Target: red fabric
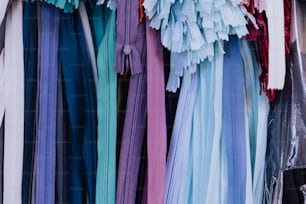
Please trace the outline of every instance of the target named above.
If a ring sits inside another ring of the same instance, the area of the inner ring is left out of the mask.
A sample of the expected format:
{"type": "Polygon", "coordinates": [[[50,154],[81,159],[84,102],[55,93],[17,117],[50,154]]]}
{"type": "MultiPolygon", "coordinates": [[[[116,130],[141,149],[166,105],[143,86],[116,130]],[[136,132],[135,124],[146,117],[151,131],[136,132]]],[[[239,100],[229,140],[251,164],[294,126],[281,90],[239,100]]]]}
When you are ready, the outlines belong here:
{"type": "MultiPolygon", "coordinates": [[[[257,31],[254,26],[251,22],[248,23],[248,27],[249,33],[246,38],[247,40],[252,41],[256,41],[258,49],[258,59],[260,66],[261,64],[262,72],[259,78],[261,85],[261,91],[265,91],[266,95],[271,102],[275,100],[275,90],[267,90],[268,84],[268,75],[269,71],[268,62],[268,52],[269,48],[268,31],[267,18],[265,12],[260,12],[255,8],[253,0],[251,0],[249,5],[247,7],[248,12],[252,14],[256,18],[256,22],[259,28],[257,31]]],[[[286,56],[288,57],[290,53],[289,50],[290,37],[291,15],[291,4],[290,0],[284,0],[284,4],[285,26],[285,42],[286,56]]]]}
{"type": "Polygon", "coordinates": [[[143,6],[144,0],[139,0],[139,23],[140,23],[144,20],[145,14],[144,15],[144,10],[143,6]]]}

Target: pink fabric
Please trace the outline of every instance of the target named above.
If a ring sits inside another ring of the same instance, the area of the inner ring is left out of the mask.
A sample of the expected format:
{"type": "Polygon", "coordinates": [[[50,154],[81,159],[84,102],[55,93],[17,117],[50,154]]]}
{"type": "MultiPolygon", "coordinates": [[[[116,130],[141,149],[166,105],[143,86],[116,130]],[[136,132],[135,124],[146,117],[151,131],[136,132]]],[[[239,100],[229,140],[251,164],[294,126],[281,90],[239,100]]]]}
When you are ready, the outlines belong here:
{"type": "Polygon", "coordinates": [[[147,44],[147,92],[148,114],[148,136],[147,140],[148,162],[148,179],[146,189],[147,187],[147,204],[164,204],[165,182],[166,160],[167,139],[166,130],[165,96],[164,75],[163,52],[159,32],[149,27],[150,22],[147,18],[146,24],[147,44]]]}

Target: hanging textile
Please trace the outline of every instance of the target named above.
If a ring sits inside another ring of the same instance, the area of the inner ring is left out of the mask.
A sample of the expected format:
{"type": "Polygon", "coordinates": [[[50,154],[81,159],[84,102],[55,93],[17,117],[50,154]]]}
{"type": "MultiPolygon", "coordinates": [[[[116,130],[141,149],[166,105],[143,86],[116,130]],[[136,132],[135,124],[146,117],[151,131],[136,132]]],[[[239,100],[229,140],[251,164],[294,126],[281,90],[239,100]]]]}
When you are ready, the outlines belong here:
{"type": "Polygon", "coordinates": [[[60,49],[60,58],[64,82],[65,98],[67,105],[69,116],[69,133],[70,137],[69,168],[69,201],[73,203],[81,203],[86,202],[87,198],[89,203],[95,203],[95,198],[97,150],[97,127],[95,92],[92,71],[86,50],[80,48],[86,47],[86,43],[83,32],[80,18],[74,18],[72,14],[67,14],[61,13],[60,24],[60,39],[59,43],[60,49]]]}
{"type": "Polygon", "coordinates": [[[33,184],[32,182],[33,178],[34,158],[36,135],[36,125],[35,121],[36,111],[37,85],[38,86],[37,74],[38,50],[38,31],[37,8],[36,3],[33,4],[25,2],[23,10],[24,11],[23,20],[23,25],[24,33],[23,31],[24,53],[24,69],[25,81],[24,89],[25,93],[24,114],[24,149],[23,164],[22,187],[22,203],[31,203],[31,191],[33,184]]]}
{"type": "Polygon", "coordinates": [[[36,160],[37,158],[36,183],[36,203],[43,203],[50,204],[55,202],[55,188],[56,142],[56,116],[57,94],[58,49],[59,29],[59,13],[57,9],[49,5],[42,4],[39,8],[40,10],[40,17],[39,36],[40,44],[39,63],[40,61],[39,69],[40,76],[39,93],[39,110],[37,143],[36,160]]]}
{"type": "Polygon", "coordinates": [[[116,189],[116,128],[117,122],[116,102],[117,98],[116,94],[117,86],[117,74],[115,71],[115,51],[116,42],[115,44],[116,36],[115,32],[116,30],[116,19],[115,12],[104,10],[106,14],[105,17],[106,27],[104,36],[99,48],[97,60],[99,81],[98,88],[98,168],[96,185],[96,203],[115,203],[116,189]]]}
{"type": "Polygon", "coordinates": [[[92,69],[93,78],[94,80],[95,88],[97,91],[98,81],[98,77],[97,68],[95,51],[93,42],[91,30],[90,28],[88,16],[85,5],[83,2],[81,2],[78,10],[81,19],[84,32],[86,41],[86,48],[90,61],[90,65],[92,69]]]}
{"type": "Polygon", "coordinates": [[[284,27],[285,23],[284,22],[284,1],[282,0],[278,2],[276,1],[271,1],[267,0],[267,6],[266,11],[268,20],[269,44],[269,66],[268,85],[268,89],[283,89],[284,85],[286,69],[285,56],[285,41],[284,32],[285,34],[284,27]]]}
{"type": "Polygon", "coordinates": [[[172,137],[167,160],[166,173],[166,182],[165,203],[188,203],[189,201],[187,186],[189,186],[191,177],[191,159],[188,153],[190,145],[191,140],[192,116],[195,104],[196,98],[196,94],[198,90],[198,75],[195,73],[190,75],[186,75],[183,80],[178,103],[173,130],[172,137]]]}
{"type": "Polygon", "coordinates": [[[306,6],[304,2],[298,0],[294,0],[292,3],[292,23],[290,52],[291,54],[287,62],[287,69],[284,89],[277,97],[275,102],[271,106],[271,110],[269,115],[268,144],[268,150],[266,158],[267,163],[266,172],[266,194],[268,203],[282,203],[283,181],[285,171],[300,168],[305,168],[305,164],[306,164],[304,147],[306,143],[304,135],[306,135],[305,119],[304,115],[305,105],[305,67],[304,63],[305,53],[304,39],[305,33],[305,12],[306,6]]]}
{"type": "Polygon", "coordinates": [[[9,10],[6,18],[5,41],[4,47],[6,52],[2,51],[0,57],[0,98],[2,99],[0,103],[0,125],[5,117],[4,136],[4,161],[3,172],[4,176],[3,183],[3,203],[7,204],[10,203],[21,203],[22,181],[23,146],[24,120],[24,76],[23,37],[23,27],[22,18],[23,14],[22,3],[21,1],[12,2],[12,5],[9,10]]]}
{"type": "Polygon", "coordinates": [[[212,189],[220,189],[221,180],[220,161],[221,127],[222,127],[222,89],[223,67],[223,54],[221,49],[217,47],[214,54],[215,58],[210,62],[207,60],[200,64],[199,73],[199,88],[196,100],[195,108],[193,113],[192,138],[191,155],[192,153],[192,181],[189,188],[195,189],[191,193],[192,203],[221,203],[221,192],[212,189]]]}
{"type": "Polygon", "coordinates": [[[136,196],[136,192],[140,162],[141,153],[145,131],[146,123],[147,108],[146,91],[147,87],[146,68],[146,46],[145,41],[146,37],[145,32],[145,26],[144,22],[140,24],[134,23],[138,21],[138,0],[122,0],[122,2],[118,1],[116,26],[117,30],[116,39],[116,71],[121,74],[127,73],[129,70],[131,74],[126,109],[126,113],[124,121],[124,125],[120,151],[119,166],[117,178],[117,182],[116,203],[135,203],[136,196]]]}
{"type": "Polygon", "coordinates": [[[147,139],[148,157],[148,163],[147,201],[144,203],[160,204],[164,203],[165,182],[166,160],[167,143],[166,126],[165,99],[165,95],[163,54],[163,49],[160,40],[160,33],[149,27],[150,22],[147,18],[146,25],[147,53],[147,99],[148,121],[147,139]]]}
{"type": "Polygon", "coordinates": [[[183,75],[183,70],[189,70],[185,73],[192,73],[196,71],[196,66],[193,66],[201,63],[206,59],[212,60],[214,56],[214,45],[217,41],[228,40],[228,34],[236,34],[241,37],[247,34],[246,23],[242,10],[238,5],[240,1],[231,0],[223,1],[202,1],[198,2],[184,1],[165,2],[156,0],[146,0],[143,5],[144,5],[147,16],[152,20],[150,25],[156,29],[161,29],[161,40],[163,45],[171,51],[171,58],[173,58],[173,64],[174,68],[171,70],[167,86],[167,90],[175,92],[180,85],[179,77],[183,75]]]}
{"type": "Polygon", "coordinates": [[[68,179],[66,174],[69,172],[68,157],[69,153],[67,141],[69,141],[68,131],[68,127],[67,114],[66,112],[67,108],[64,100],[63,79],[61,71],[61,67],[59,65],[58,70],[59,68],[57,79],[57,110],[56,133],[56,182],[55,203],[68,203],[68,191],[67,187],[68,183],[68,179]]]}
{"type": "Polygon", "coordinates": [[[229,41],[225,43],[224,47],[225,53],[223,65],[223,93],[222,102],[223,106],[222,110],[223,114],[222,131],[222,135],[225,139],[226,143],[228,178],[228,183],[229,185],[227,195],[227,203],[246,203],[246,180],[247,176],[246,141],[245,137],[246,131],[244,109],[244,82],[242,58],[240,53],[238,37],[231,35],[229,41]],[[229,186],[233,184],[234,187],[229,186]]]}
{"type": "Polygon", "coordinates": [[[251,163],[251,173],[248,168],[246,172],[252,174],[246,178],[251,178],[251,183],[247,183],[247,191],[251,190],[249,197],[251,199],[246,203],[262,203],[264,194],[264,176],[265,158],[267,138],[267,120],[269,108],[269,104],[268,101],[264,95],[259,95],[260,91],[261,91],[260,82],[257,80],[260,74],[260,66],[258,65],[256,53],[256,47],[254,43],[248,43],[244,38],[240,42],[241,55],[242,55],[244,64],[245,94],[246,109],[245,111],[246,115],[247,123],[246,123],[248,131],[246,133],[247,138],[246,143],[251,145],[247,146],[247,152],[250,152],[247,160],[251,163]]]}

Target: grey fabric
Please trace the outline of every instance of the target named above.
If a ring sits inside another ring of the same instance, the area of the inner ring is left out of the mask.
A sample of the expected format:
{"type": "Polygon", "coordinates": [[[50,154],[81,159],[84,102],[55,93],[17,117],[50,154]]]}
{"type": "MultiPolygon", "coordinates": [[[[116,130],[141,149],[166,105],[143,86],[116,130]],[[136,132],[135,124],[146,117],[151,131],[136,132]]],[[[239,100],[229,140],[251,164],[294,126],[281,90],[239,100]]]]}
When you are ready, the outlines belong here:
{"type": "MultiPolygon", "coordinates": [[[[0,53],[1,53],[4,47],[5,33],[5,28],[6,16],[1,23],[0,21],[0,53]]],[[[10,0],[7,7],[7,11],[9,9],[13,1],[14,0],[10,0]]]]}
{"type": "Polygon", "coordinates": [[[5,123],[4,119],[1,125],[0,123],[0,201],[4,200],[3,199],[3,168],[4,152],[4,121],[5,123]]]}
{"type": "Polygon", "coordinates": [[[297,0],[293,0],[292,3],[292,20],[293,24],[292,28],[292,42],[290,52],[291,56],[287,61],[287,70],[284,90],[279,92],[275,102],[271,104],[268,127],[268,147],[266,157],[266,196],[268,203],[282,203],[283,185],[284,172],[288,170],[306,168],[306,111],[306,55],[305,51],[306,45],[305,41],[306,27],[306,5],[301,3],[297,0]]]}

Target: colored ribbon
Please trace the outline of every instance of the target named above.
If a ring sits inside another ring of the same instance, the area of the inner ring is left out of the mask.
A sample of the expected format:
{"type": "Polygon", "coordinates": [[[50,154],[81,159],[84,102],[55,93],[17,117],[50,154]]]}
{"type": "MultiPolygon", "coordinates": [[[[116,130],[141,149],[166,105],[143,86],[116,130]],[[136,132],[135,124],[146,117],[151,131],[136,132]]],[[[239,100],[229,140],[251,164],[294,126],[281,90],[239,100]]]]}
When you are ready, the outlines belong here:
{"type": "Polygon", "coordinates": [[[228,182],[227,203],[245,203],[246,199],[246,178],[247,174],[246,143],[246,133],[245,120],[244,83],[243,69],[242,58],[240,53],[238,37],[234,36],[231,36],[224,46],[225,53],[223,67],[223,99],[222,97],[223,111],[222,138],[223,136],[226,142],[226,146],[228,177],[228,182]]]}
{"type": "Polygon", "coordinates": [[[95,203],[95,192],[97,151],[96,146],[97,132],[97,126],[95,92],[92,71],[88,57],[88,53],[83,49],[86,45],[82,28],[81,21],[78,17],[74,19],[72,14],[65,14],[61,13],[60,26],[60,57],[64,82],[65,98],[65,102],[67,103],[68,113],[70,142],[69,163],[70,174],[69,175],[69,201],[73,203],[84,203],[87,199],[89,203],[95,203]]]}
{"type": "Polygon", "coordinates": [[[37,12],[37,8],[36,4],[25,2],[24,5],[23,26],[24,32],[23,31],[24,51],[24,69],[25,85],[24,89],[25,93],[24,114],[24,151],[23,164],[22,187],[22,203],[31,203],[31,196],[33,173],[34,166],[36,133],[37,132],[35,127],[36,109],[37,88],[38,82],[37,78],[38,46],[38,29],[37,12]]]}
{"type": "Polygon", "coordinates": [[[192,117],[194,110],[197,92],[198,90],[198,76],[195,72],[194,74],[188,75],[189,74],[184,75],[183,82],[180,93],[174,125],[173,130],[167,162],[166,171],[166,182],[165,203],[189,203],[189,191],[185,187],[190,185],[191,173],[191,159],[188,153],[191,140],[192,122],[192,117]]]}
{"type": "Polygon", "coordinates": [[[117,113],[116,109],[117,93],[117,74],[115,71],[116,49],[115,51],[116,39],[116,16],[114,11],[107,11],[108,17],[104,36],[99,48],[98,55],[98,75],[99,79],[98,88],[98,164],[96,188],[96,203],[105,203],[114,204],[116,197],[116,155],[117,113]]]}
{"type": "Polygon", "coordinates": [[[165,182],[166,161],[167,143],[166,121],[165,104],[165,92],[164,75],[163,52],[163,48],[160,41],[160,33],[149,27],[150,22],[147,18],[146,25],[147,53],[147,99],[148,121],[147,151],[148,153],[148,172],[147,195],[147,204],[164,204],[165,182]]]}
{"type": "MultiPolygon", "coordinates": [[[[23,22],[22,24],[23,10],[22,1],[14,1],[7,14],[6,20],[5,39],[5,52],[2,52],[0,58],[0,72],[2,72],[0,79],[0,93],[1,97],[0,108],[0,125],[3,120],[3,113],[5,112],[4,142],[5,140],[4,149],[4,166],[3,173],[4,171],[3,190],[3,204],[17,203],[15,204],[21,203],[22,183],[22,174],[24,131],[24,75],[23,36],[23,22]]],[[[2,12],[0,17],[3,18],[2,12]]],[[[2,10],[4,7],[0,6],[2,10]]]]}
{"type": "Polygon", "coordinates": [[[55,189],[56,143],[56,123],[57,91],[58,59],[59,25],[59,11],[51,5],[42,4],[40,8],[40,28],[39,26],[40,54],[39,64],[40,70],[39,97],[39,120],[38,125],[37,148],[36,157],[37,161],[36,182],[36,203],[43,203],[50,204],[55,202],[55,189]]]}
{"type": "Polygon", "coordinates": [[[284,1],[271,1],[267,0],[267,5],[266,12],[268,21],[269,51],[269,66],[268,85],[268,89],[276,89],[280,90],[284,88],[286,70],[285,53],[285,40],[284,17],[284,1]]]}

